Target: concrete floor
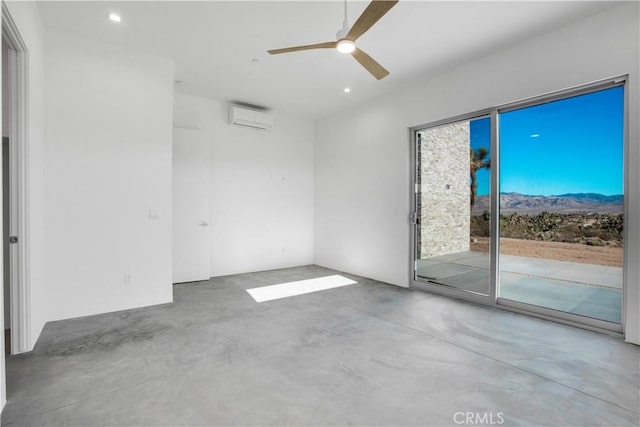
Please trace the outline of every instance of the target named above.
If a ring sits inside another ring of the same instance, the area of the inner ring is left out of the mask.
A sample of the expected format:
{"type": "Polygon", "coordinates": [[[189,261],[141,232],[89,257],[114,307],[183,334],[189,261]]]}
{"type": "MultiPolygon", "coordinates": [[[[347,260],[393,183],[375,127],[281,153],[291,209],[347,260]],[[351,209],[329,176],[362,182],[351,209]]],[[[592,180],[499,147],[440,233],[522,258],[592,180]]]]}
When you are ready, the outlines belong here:
{"type": "Polygon", "coordinates": [[[174,287],[175,303],[47,324],[33,353],[8,358],[8,402],[2,414],[2,425],[26,426],[67,425],[389,425],[454,426],[456,413],[469,412],[504,420],[504,425],[587,426],[639,426],[640,348],[611,337],[422,292],[408,290],[347,274],[359,284],[258,304],[244,289],[337,273],[314,265],[267,272],[223,277],[174,287]]]}
{"type": "MultiPolygon", "coordinates": [[[[616,323],[621,323],[622,301],[622,268],[510,255],[500,255],[500,296],[503,298],[616,323]]],[[[418,260],[418,276],[436,283],[484,294],[489,294],[489,255],[481,252],[467,251],[418,260]]]]}

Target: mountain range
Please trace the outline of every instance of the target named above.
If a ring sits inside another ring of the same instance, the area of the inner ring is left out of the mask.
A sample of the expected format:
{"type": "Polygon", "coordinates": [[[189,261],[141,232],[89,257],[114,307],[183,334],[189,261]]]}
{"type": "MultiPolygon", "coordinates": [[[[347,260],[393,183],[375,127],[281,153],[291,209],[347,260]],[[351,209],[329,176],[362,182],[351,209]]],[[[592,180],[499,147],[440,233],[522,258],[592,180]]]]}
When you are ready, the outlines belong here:
{"type": "MultiPolygon", "coordinates": [[[[613,195],[609,196],[595,193],[571,193],[559,195],[544,196],[536,195],[526,195],[518,193],[500,193],[501,214],[516,213],[526,215],[534,215],[544,212],[568,214],[581,213],[618,214],[623,213],[623,195],[613,195]]],[[[476,202],[472,210],[472,215],[479,215],[489,209],[489,195],[476,197],[476,202]]]]}

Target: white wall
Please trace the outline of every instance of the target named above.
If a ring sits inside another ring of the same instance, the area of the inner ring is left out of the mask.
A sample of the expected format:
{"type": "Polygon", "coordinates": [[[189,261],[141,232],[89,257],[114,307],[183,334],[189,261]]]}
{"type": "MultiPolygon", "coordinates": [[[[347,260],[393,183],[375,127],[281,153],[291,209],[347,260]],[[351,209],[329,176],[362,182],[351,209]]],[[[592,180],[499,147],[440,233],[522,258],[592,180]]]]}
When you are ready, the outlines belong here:
{"type": "Polygon", "coordinates": [[[47,321],[168,302],[172,302],[171,269],[171,161],[173,82],[173,65],[170,61],[79,38],[47,29],[45,41],[45,78],[46,146],[44,172],[46,185],[45,207],[46,293],[47,321]],[[159,219],[149,219],[149,209],[160,211],[159,219]],[[131,275],[131,283],[125,283],[125,275],[131,275]]]}
{"type": "Polygon", "coordinates": [[[638,315],[640,304],[640,178],[640,146],[638,138],[639,44],[638,3],[632,2],[611,9],[555,31],[457,68],[401,91],[377,99],[358,107],[319,121],[316,126],[315,260],[318,264],[370,277],[401,286],[409,284],[409,184],[410,180],[409,127],[418,125],[618,75],[629,74],[629,205],[627,267],[628,290],[626,310],[627,340],[640,344],[640,319],[638,315]]]}
{"type": "Polygon", "coordinates": [[[211,223],[211,252],[210,273],[212,277],[231,274],[288,267],[313,263],[314,171],[313,151],[314,131],[313,122],[274,111],[275,125],[271,131],[259,131],[228,126],[228,103],[182,94],[175,94],[174,125],[183,127],[200,128],[211,144],[211,196],[210,201],[211,223]]]}

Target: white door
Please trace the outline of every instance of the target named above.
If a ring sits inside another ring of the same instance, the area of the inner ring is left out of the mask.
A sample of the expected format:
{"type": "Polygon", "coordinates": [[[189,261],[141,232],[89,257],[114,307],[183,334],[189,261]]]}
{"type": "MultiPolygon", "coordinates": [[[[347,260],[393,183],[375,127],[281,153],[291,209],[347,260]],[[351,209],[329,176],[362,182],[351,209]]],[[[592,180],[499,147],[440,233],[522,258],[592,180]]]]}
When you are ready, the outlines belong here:
{"type": "Polygon", "coordinates": [[[209,222],[209,188],[210,172],[209,143],[199,130],[174,127],[173,133],[173,283],[209,280],[210,245],[209,222]]]}

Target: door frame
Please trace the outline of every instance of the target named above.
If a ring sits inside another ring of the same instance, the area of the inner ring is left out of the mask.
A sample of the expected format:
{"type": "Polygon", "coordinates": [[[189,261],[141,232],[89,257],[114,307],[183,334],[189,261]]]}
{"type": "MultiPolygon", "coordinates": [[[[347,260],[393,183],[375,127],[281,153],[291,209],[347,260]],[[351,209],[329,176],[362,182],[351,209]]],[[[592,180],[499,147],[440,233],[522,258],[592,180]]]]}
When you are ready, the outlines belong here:
{"type": "Polygon", "coordinates": [[[11,353],[15,354],[30,351],[31,347],[30,263],[29,184],[29,89],[28,85],[29,65],[29,51],[4,1],[2,7],[2,36],[9,46],[10,94],[11,98],[10,125],[10,143],[11,205],[10,236],[18,236],[18,243],[10,245],[11,271],[10,283],[11,304],[11,353]]]}
{"type": "Polygon", "coordinates": [[[409,287],[525,315],[620,337],[624,336],[627,305],[628,277],[629,228],[626,224],[629,217],[628,194],[629,188],[628,93],[628,76],[624,75],[566,89],[470,113],[409,128],[410,134],[410,185],[410,210],[411,214],[410,239],[409,287]],[[584,316],[510,300],[499,297],[500,272],[499,265],[499,176],[499,114],[505,112],[581,95],[622,85],[624,92],[623,119],[624,123],[623,144],[623,177],[624,181],[623,210],[625,225],[623,229],[623,283],[621,297],[621,323],[617,324],[584,316]],[[418,281],[416,277],[417,265],[417,235],[419,231],[418,210],[418,142],[416,136],[418,131],[425,129],[477,118],[491,116],[491,162],[490,205],[491,209],[490,226],[490,287],[489,296],[451,287],[424,280],[418,281]]]}

